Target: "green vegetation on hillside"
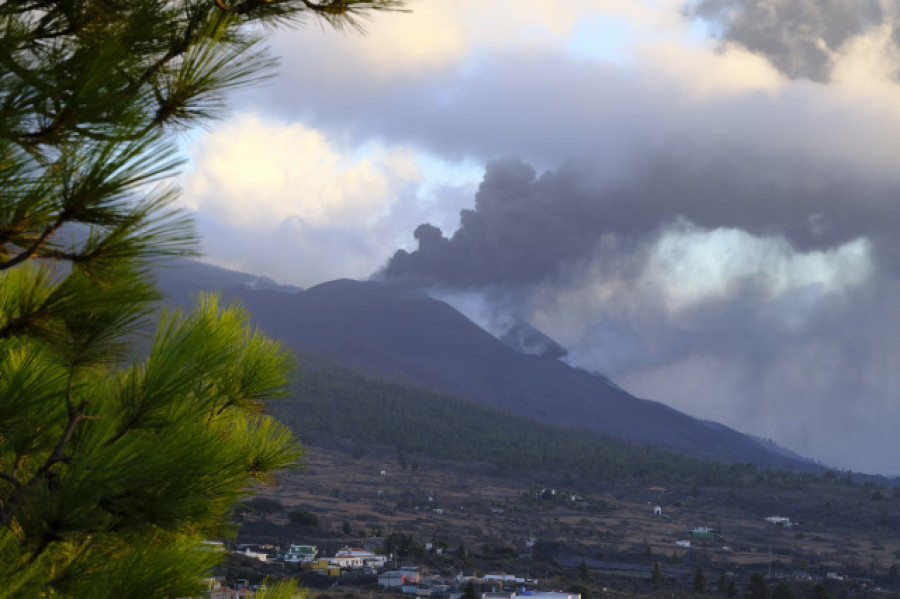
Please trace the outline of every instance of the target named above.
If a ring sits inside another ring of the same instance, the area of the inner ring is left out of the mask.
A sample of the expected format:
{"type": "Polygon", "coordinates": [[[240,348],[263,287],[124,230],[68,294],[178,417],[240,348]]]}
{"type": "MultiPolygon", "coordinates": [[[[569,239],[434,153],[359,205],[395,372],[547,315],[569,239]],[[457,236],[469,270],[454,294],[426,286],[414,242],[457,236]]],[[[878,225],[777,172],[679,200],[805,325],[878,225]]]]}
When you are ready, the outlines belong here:
{"type": "Polygon", "coordinates": [[[703,486],[794,485],[803,484],[815,478],[812,474],[766,470],[752,463],[729,464],[694,458],[664,448],[639,445],[588,431],[537,422],[481,404],[415,385],[381,379],[336,365],[314,355],[303,355],[292,391],[294,397],[273,407],[279,417],[305,439],[322,433],[353,442],[360,448],[370,445],[395,447],[402,455],[421,455],[439,459],[469,462],[487,462],[515,474],[538,473],[563,474],[574,478],[610,481],[633,480],[650,484],[694,484],[703,486]]]}

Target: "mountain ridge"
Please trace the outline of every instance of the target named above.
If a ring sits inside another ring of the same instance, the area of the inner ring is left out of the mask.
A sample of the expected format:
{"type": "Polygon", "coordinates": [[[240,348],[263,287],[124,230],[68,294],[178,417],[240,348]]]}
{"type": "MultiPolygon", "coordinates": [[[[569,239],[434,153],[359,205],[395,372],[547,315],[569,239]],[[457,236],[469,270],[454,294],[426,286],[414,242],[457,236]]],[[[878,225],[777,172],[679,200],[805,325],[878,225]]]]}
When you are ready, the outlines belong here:
{"type": "MultiPolygon", "coordinates": [[[[296,350],[316,352],[374,375],[415,383],[541,421],[610,434],[629,441],[675,449],[692,456],[805,469],[813,464],[768,449],[756,440],[719,423],[714,426],[680,412],[660,402],[633,397],[605,377],[574,368],[553,357],[519,353],[475,324],[449,305],[431,297],[419,288],[373,281],[338,279],[296,293],[273,287],[251,289],[247,284],[218,288],[224,295],[241,300],[258,326],[296,350]]],[[[203,276],[190,276],[194,286],[204,287],[203,276]]],[[[167,290],[165,272],[160,285],[167,290]]]]}

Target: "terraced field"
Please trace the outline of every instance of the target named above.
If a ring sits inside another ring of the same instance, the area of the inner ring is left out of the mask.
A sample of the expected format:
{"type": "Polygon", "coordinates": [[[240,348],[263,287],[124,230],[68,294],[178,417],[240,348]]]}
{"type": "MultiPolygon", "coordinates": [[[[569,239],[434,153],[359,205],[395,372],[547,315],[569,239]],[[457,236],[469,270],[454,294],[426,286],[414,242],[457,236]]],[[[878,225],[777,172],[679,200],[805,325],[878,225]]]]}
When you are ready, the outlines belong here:
{"type": "Polygon", "coordinates": [[[700,565],[712,584],[722,573],[741,581],[757,570],[776,577],[806,573],[823,580],[827,572],[872,580],[886,589],[899,582],[896,563],[900,561],[900,498],[893,490],[870,485],[819,485],[801,490],[758,487],[747,489],[658,489],[624,485],[611,488],[585,482],[508,478],[489,466],[406,459],[402,465],[392,454],[352,457],[341,451],[310,448],[305,471],[285,474],[277,487],[265,489],[262,494],[278,501],[285,511],[265,516],[245,516],[241,540],[284,545],[290,542],[313,543],[329,555],[344,544],[362,544],[374,536],[402,533],[410,536],[415,546],[398,561],[428,565],[435,571],[503,571],[511,574],[555,580],[559,587],[583,577],[585,566],[593,583],[625,586],[635,591],[647,586],[653,564],[659,562],[668,580],[684,583],[700,565]],[[318,526],[291,525],[288,514],[303,509],[319,517],[318,526]],[[771,515],[788,516],[795,524],[787,529],[764,520],[771,515]],[[702,527],[713,530],[708,538],[691,538],[691,531],[702,527]],[[691,548],[677,545],[690,539],[691,548]],[[432,552],[422,551],[431,542],[432,552]],[[440,556],[433,549],[444,548],[440,556]]]}

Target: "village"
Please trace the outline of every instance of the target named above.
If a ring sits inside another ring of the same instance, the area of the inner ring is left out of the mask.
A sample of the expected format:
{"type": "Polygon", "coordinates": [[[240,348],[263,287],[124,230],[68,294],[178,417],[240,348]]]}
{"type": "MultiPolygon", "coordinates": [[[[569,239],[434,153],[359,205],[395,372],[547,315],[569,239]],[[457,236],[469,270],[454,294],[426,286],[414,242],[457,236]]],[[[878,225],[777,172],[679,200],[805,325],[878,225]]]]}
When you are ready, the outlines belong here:
{"type": "Polygon", "coordinates": [[[524,592],[552,592],[595,597],[642,596],[691,596],[698,568],[704,573],[707,592],[728,596],[728,587],[743,595],[755,574],[773,588],[782,584],[808,591],[819,584],[833,597],[900,596],[897,562],[900,558],[900,536],[896,535],[898,499],[892,492],[862,486],[828,489],[828,497],[800,489],[709,489],[621,486],[604,490],[529,483],[462,466],[421,461],[416,468],[390,468],[382,459],[354,457],[311,448],[306,472],[286,474],[255,510],[238,513],[238,538],[227,542],[229,568],[221,572],[219,598],[246,596],[266,578],[293,577],[304,587],[332,599],[397,595],[457,598],[466,592],[470,581],[477,596],[500,592],[505,599],[524,592]]]}
{"type": "MultiPolygon", "coordinates": [[[[337,579],[346,575],[355,573],[377,577],[377,586],[386,591],[393,591],[418,597],[429,596],[447,599],[459,599],[469,589],[483,599],[511,599],[518,596],[526,596],[530,599],[581,599],[580,593],[536,590],[540,581],[503,574],[487,574],[479,576],[461,574],[450,576],[427,574],[428,569],[418,566],[400,566],[390,567],[393,557],[358,547],[344,546],[331,557],[320,556],[316,546],[291,544],[285,553],[277,553],[278,547],[244,546],[234,552],[240,556],[266,563],[292,564],[322,576],[337,579]]],[[[208,588],[203,596],[212,599],[225,599],[252,598],[265,585],[251,584],[250,579],[238,579],[230,583],[222,577],[210,577],[205,581],[208,588]]],[[[210,546],[222,551],[226,551],[221,543],[210,541],[210,546]]],[[[439,555],[443,549],[430,547],[425,548],[439,555]]]]}
{"type": "MultiPolygon", "coordinates": [[[[377,588],[384,592],[442,599],[459,599],[466,596],[478,599],[512,599],[519,596],[534,599],[582,599],[582,591],[591,596],[586,585],[570,584],[567,590],[542,590],[541,580],[498,572],[481,574],[447,573],[432,574],[426,565],[398,565],[397,557],[376,551],[384,548],[384,539],[372,539],[365,544],[377,550],[345,545],[330,556],[322,556],[315,545],[291,544],[282,554],[279,547],[268,545],[242,545],[230,553],[243,558],[269,565],[293,566],[293,571],[311,573],[322,578],[318,587],[333,588],[377,588]]],[[[803,570],[773,575],[771,567],[767,577],[775,584],[784,584],[788,580],[808,586],[824,582],[840,590],[861,590],[864,595],[895,595],[897,593],[878,587],[872,577],[854,577],[829,570],[822,577],[803,570]]],[[[265,588],[265,582],[253,583],[248,579],[229,580],[221,576],[208,578],[203,596],[212,599],[251,599],[265,588]]],[[[619,570],[597,570],[608,576],[648,581],[659,588],[661,581],[654,581],[654,569],[641,569],[619,564],[619,570]]],[[[665,568],[668,587],[695,588],[696,569],[670,567],[665,568]]],[[[713,529],[699,527],[686,533],[689,538],[676,541],[675,546],[684,549],[691,548],[692,541],[703,543],[720,539],[720,535],[713,529]]],[[[790,526],[790,519],[772,515],[764,520],[779,526],[790,526]]],[[[435,556],[442,556],[443,548],[426,544],[424,551],[435,556]]],[[[587,562],[582,561],[578,578],[586,579],[587,562]]],[[[222,543],[210,542],[210,546],[219,551],[226,551],[222,543]]],[[[618,593],[605,587],[601,590],[612,597],[618,593]]],[[[729,597],[728,587],[722,586],[718,591],[729,597]]],[[[736,578],[734,572],[728,572],[732,581],[736,578]]],[[[749,578],[744,577],[743,584],[750,585],[749,578]]],[[[723,546],[720,551],[729,552],[729,547],[723,546]]]]}

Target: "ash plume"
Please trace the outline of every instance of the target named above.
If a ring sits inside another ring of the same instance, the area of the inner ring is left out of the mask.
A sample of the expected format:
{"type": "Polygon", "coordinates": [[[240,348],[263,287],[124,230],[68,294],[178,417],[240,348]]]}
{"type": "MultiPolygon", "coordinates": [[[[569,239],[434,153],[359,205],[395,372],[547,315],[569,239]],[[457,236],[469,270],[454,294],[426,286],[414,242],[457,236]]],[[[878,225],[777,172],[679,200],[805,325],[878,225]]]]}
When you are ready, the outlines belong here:
{"type": "Polygon", "coordinates": [[[449,238],[431,224],[422,224],[413,233],[420,246],[414,252],[397,251],[383,271],[384,278],[412,280],[431,285],[466,288],[496,285],[525,287],[555,280],[593,256],[611,236],[632,249],[640,241],[683,218],[701,229],[734,228],[759,236],[783,236],[797,252],[832,248],[865,236],[876,241],[889,257],[896,254],[891,240],[900,223],[900,186],[897,181],[872,181],[864,174],[806,163],[798,159],[750,154],[710,157],[694,160],[670,152],[642,160],[624,180],[609,182],[593,180],[588,161],[572,164],[538,175],[533,167],[513,157],[489,162],[475,199],[475,209],[461,211],[459,229],[449,238]]]}
{"type": "Polygon", "coordinates": [[[900,306],[893,300],[899,288],[896,231],[900,229],[900,180],[870,177],[866,172],[776,155],[682,151],[644,156],[615,178],[598,178],[587,159],[539,174],[521,159],[509,158],[488,163],[472,210],[462,210],[459,228],[449,238],[429,223],[416,228],[417,251],[397,251],[378,276],[424,285],[502,338],[506,331],[496,326],[508,313],[525,319],[569,350],[568,363],[603,374],[639,396],[662,400],[681,410],[778,440],[792,449],[836,465],[891,473],[890,460],[873,458],[873,446],[889,455],[894,435],[883,414],[900,414],[893,400],[900,387],[890,365],[900,362],[900,347],[884,323],[900,322],[900,306]],[[854,434],[866,434],[868,447],[862,447],[854,434]]]}

